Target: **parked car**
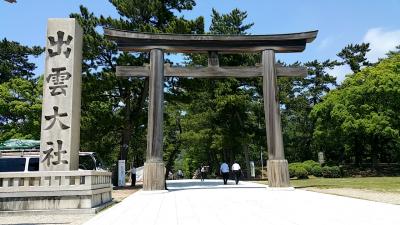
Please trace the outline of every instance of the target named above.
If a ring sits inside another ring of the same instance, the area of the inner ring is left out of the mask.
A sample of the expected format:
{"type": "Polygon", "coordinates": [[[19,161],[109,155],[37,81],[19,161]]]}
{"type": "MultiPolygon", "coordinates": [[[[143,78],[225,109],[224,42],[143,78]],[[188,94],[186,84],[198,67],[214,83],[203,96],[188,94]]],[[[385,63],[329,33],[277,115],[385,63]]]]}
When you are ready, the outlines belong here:
{"type": "MultiPolygon", "coordinates": [[[[39,151],[36,149],[32,150],[11,150],[7,151],[7,150],[0,151],[0,172],[30,172],[39,170],[39,151]]],[[[92,152],[79,152],[79,170],[91,170],[104,171],[105,169],[102,162],[99,158],[96,153],[92,152]]]]}

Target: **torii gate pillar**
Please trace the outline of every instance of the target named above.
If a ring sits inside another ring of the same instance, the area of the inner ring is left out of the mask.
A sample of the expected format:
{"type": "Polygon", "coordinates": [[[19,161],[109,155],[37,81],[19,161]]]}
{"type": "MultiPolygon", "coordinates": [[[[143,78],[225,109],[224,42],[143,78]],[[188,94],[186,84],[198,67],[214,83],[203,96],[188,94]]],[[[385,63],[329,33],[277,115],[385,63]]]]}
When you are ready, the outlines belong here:
{"type": "Polygon", "coordinates": [[[164,81],[164,57],[162,49],[152,49],[150,52],[150,63],[149,86],[149,100],[148,123],[147,148],[146,160],[144,167],[143,188],[145,191],[158,190],[165,190],[165,169],[162,154],[163,156],[163,107],[164,95],[163,91],[164,81]]]}
{"type": "Polygon", "coordinates": [[[263,90],[265,117],[268,154],[267,169],[269,187],[290,187],[290,179],[288,169],[288,161],[284,158],[283,139],[282,141],[281,123],[277,85],[277,80],[275,64],[275,52],[272,50],[264,50],[262,53],[262,62],[263,90]]]}

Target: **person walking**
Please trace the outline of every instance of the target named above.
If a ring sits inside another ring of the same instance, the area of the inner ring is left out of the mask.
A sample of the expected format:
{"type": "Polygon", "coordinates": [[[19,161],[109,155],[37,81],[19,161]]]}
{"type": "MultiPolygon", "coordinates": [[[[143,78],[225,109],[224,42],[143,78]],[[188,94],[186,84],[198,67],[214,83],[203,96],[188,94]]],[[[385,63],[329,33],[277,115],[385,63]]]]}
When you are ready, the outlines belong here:
{"type": "Polygon", "coordinates": [[[232,170],[234,174],[235,178],[235,182],[237,186],[238,183],[240,178],[241,172],[241,168],[239,164],[235,161],[233,165],[232,166],[232,170]]]}
{"type": "Polygon", "coordinates": [[[133,164],[130,171],[131,173],[131,186],[134,187],[136,183],[136,169],[134,165],[133,164]]]}
{"type": "Polygon", "coordinates": [[[222,175],[223,179],[224,185],[226,185],[229,177],[229,167],[227,163],[223,162],[220,167],[220,174],[222,175]]]}
{"type": "Polygon", "coordinates": [[[207,166],[206,166],[202,164],[201,167],[201,171],[200,169],[201,175],[201,181],[204,181],[205,177],[206,179],[207,166]]]}
{"type": "Polygon", "coordinates": [[[182,179],[184,177],[183,173],[181,169],[179,169],[177,173],[177,175],[178,179],[182,179]]]}

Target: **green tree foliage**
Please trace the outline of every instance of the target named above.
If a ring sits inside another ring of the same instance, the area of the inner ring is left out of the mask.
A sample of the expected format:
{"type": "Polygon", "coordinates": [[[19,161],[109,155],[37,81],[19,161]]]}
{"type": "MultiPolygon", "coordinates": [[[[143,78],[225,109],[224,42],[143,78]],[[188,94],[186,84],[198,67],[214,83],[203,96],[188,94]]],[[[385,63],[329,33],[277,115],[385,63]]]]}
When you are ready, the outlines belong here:
{"type": "Polygon", "coordinates": [[[28,60],[30,56],[37,57],[45,50],[37,46],[30,47],[22,45],[16,42],[4,39],[0,41],[0,142],[12,138],[20,138],[39,139],[40,135],[40,125],[42,85],[42,80],[35,78],[34,70],[37,66],[28,60]]]}
{"type": "MultiPolygon", "coordinates": [[[[327,69],[331,69],[340,64],[336,61],[326,60],[321,62],[316,60],[304,64],[308,69],[308,76],[304,78],[279,78],[280,96],[282,106],[281,110],[283,135],[286,155],[289,161],[303,161],[309,159],[316,159],[318,150],[312,144],[315,122],[309,116],[313,107],[322,101],[323,96],[336,86],[336,78],[327,73],[327,69]]],[[[290,66],[299,66],[301,63],[295,63],[290,66]]]]}
{"type": "Polygon", "coordinates": [[[45,49],[38,46],[29,47],[21,45],[20,43],[8,40],[4,38],[4,39],[0,41],[0,84],[8,81],[12,78],[17,77],[28,79],[32,78],[34,75],[33,71],[36,67],[34,63],[30,62],[28,57],[31,56],[38,57],[45,49]]]}
{"type": "Polygon", "coordinates": [[[182,146],[182,135],[183,131],[181,122],[182,114],[182,107],[174,102],[168,102],[165,108],[166,112],[164,119],[165,124],[164,137],[165,135],[164,142],[164,155],[163,155],[165,163],[166,169],[166,179],[168,176],[169,172],[172,172],[174,168],[176,158],[178,157],[181,152],[182,146]]]}
{"type": "Polygon", "coordinates": [[[328,159],[332,161],[339,162],[346,160],[350,162],[354,159],[357,164],[364,162],[362,161],[375,163],[379,162],[397,162],[400,158],[399,116],[400,96],[400,54],[392,53],[388,59],[381,60],[377,65],[370,67],[364,69],[345,80],[341,87],[327,94],[324,101],[314,107],[312,111],[312,116],[316,121],[316,128],[314,132],[314,138],[315,144],[324,151],[328,159]]]}
{"type": "Polygon", "coordinates": [[[6,82],[0,84],[0,142],[13,138],[32,139],[40,139],[40,126],[41,106],[42,84],[42,79],[27,80],[19,77],[15,77],[6,82]]]}
{"type": "MultiPolygon", "coordinates": [[[[260,79],[241,79],[229,78],[227,79],[177,79],[177,86],[181,87],[171,92],[182,105],[184,113],[181,119],[182,132],[181,139],[184,147],[178,158],[177,165],[183,167],[185,174],[192,174],[202,163],[210,165],[213,173],[218,171],[220,162],[225,161],[232,164],[235,159],[239,161],[244,169],[248,167],[249,158],[254,159],[252,149],[260,150],[254,143],[254,133],[258,131],[257,116],[254,111],[262,105],[260,98],[260,79]]],[[[229,14],[220,14],[213,8],[212,15],[212,23],[210,27],[210,34],[231,34],[244,35],[253,24],[243,24],[248,14],[235,8],[229,14]]],[[[248,54],[225,55],[219,55],[220,66],[238,66],[255,65],[260,59],[260,55],[248,54]]],[[[188,57],[188,66],[207,66],[207,55],[191,54],[188,57]]]]}
{"type": "Polygon", "coordinates": [[[304,80],[301,86],[302,90],[300,92],[308,98],[309,105],[313,106],[317,104],[322,101],[322,97],[326,94],[333,88],[336,86],[336,77],[334,77],[327,72],[327,70],[332,69],[336,66],[340,66],[340,62],[328,60],[321,62],[314,60],[304,64],[308,69],[308,76],[304,80]]]}
{"type": "Polygon", "coordinates": [[[247,17],[247,12],[239,10],[237,8],[232,10],[229,14],[222,14],[222,15],[215,10],[216,9],[212,9],[212,20],[210,28],[210,33],[215,34],[235,34],[240,35],[247,34],[247,30],[251,28],[254,24],[255,23],[243,24],[244,21],[247,17]]]}
{"type": "Polygon", "coordinates": [[[340,51],[337,55],[338,56],[343,60],[343,64],[346,64],[350,66],[351,70],[355,73],[359,72],[361,70],[362,66],[369,66],[372,64],[367,60],[366,55],[368,51],[370,51],[369,47],[369,43],[363,43],[361,44],[357,44],[353,45],[353,44],[348,45],[340,51]]]}
{"type": "Polygon", "coordinates": [[[102,34],[98,32],[100,26],[119,29],[158,33],[165,32],[172,32],[195,33],[202,32],[203,18],[199,17],[195,20],[187,20],[174,14],[175,11],[190,10],[196,4],[191,0],[152,1],[110,0],[120,15],[119,19],[108,17],[96,17],[84,7],[80,6],[80,13],[71,14],[71,17],[76,18],[84,29],[84,61],[82,115],[82,148],[98,152],[111,163],[117,158],[122,159],[135,158],[135,164],[139,165],[143,163],[146,146],[147,106],[148,80],[143,78],[135,78],[123,79],[115,77],[115,70],[117,65],[132,65],[139,66],[149,62],[149,54],[118,53],[114,43],[104,38],[102,34]],[[135,149],[131,153],[131,157],[128,158],[129,149],[135,149]],[[114,157],[110,157],[110,152],[114,153],[114,157]]]}

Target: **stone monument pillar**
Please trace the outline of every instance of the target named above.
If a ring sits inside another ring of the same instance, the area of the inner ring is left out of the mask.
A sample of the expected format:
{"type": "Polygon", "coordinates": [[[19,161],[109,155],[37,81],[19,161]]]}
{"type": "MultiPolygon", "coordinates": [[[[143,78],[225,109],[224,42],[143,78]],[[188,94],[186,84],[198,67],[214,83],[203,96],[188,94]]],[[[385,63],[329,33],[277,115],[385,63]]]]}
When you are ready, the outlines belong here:
{"type": "Polygon", "coordinates": [[[43,97],[41,127],[41,136],[39,170],[26,173],[14,172],[0,174],[0,214],[4,212],[18,214],[25,211],[29,214],[41,212],[47,215],[70,213],[95,213],[108,204],[112,199],[111,173],[106,171],[86,170],[78,170],[79,164],[80,129],[81,79],[82,51],[82,39],[83,31],[75,19],[48,19],[48,25],[46,42],[46,65],[43,83],[43,97]]]}
{"type": "Polygon", "coordinates": [[[272,50],[264,50],[262,53],[263,75],[263,91],[265,116],[268,152],[269,158],[267,162],[268,182],[270,187],[290,187],[290,180],[288,170],[288,163],[284,156],[284,152],[281,128],[281,121],[280,114],[276,71],[275,64],[275,52],[272,50]]]}
{"type": "Polygon", "coordinates": [[[61,171],[78,170],[79,162],[80,134],[81,83],[82,45],[82,40],[83,30],[75,19],[48,19],[45,72],[43,84],[43,103],[42,108],[41,131],[40,158],[39,171],[61,171]]]}
{"type": "Polygon", "coordinates": [[[164,79],[164,58],[163,51],[159,49],[153,49],[150,53],[150,65],[149,88],[149,100],[148,123],[147,148],[146,163],[145,161],[144,167],[143,188],[145,191],[158,190],[165,190],[165,168],[162,155],[163,153],[163,123],[164,79]]]}

